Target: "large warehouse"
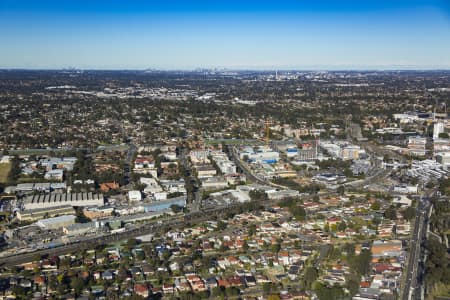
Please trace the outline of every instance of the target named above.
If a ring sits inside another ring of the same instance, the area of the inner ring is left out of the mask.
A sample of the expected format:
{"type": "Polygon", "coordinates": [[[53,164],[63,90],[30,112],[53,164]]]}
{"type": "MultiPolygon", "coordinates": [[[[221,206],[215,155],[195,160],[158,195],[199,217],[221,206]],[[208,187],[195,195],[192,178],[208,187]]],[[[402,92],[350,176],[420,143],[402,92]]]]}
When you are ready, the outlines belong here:
{"type": "Polygon", "coordinates": [[[102,194],[94,194],[90,192],[88,193],[66,193],[62,194],[58,193],[48,194],[38,194],[29,196],[23,200],[23,209],[25,210],[43,208],[55,207],[63,205],[77,206],[81,206],[85,207],[90,206],[100,206],[104,205],[104,198],[102,194]]]}
{"type": "Polygon", "coordinates": [[[55,229],[64,227],[75,223],[76,216],[72,215],[66,215],[62,216],[56,217],[51,218],[43,219],[36,222],[36,225],[43,229],[55,229]]]}

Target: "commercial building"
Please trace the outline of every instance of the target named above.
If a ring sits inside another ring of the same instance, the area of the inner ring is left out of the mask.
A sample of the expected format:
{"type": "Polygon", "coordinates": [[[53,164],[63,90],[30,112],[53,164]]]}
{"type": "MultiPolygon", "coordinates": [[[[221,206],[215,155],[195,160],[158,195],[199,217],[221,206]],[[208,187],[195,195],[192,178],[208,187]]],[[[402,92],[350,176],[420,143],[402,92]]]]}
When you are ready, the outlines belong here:
{"type": "Polygon", "coordinates": [[[210,162],[209,158],[208,157],[208,152],[204,150],[191,150],[189,154],[189,158],[192,163],[192,164],[196,165],[203,164],[209,164],[210,162]]]}
{"type": "Polygon", "coordinates": [[[40,165],[44,167],[49,171],[56,168],[59,169],[65,169],[69,171],[73,170],[74,164],[76,163],[77,159],[76,157],[65,157],[61,158],[55,157],[49,157],[51,158],[41,159],[39,162],[40,165]]]}
{"type": "Polygon", "coordinates": [[[436,155],[443,152],[449,152],[450,150],[450,139],[439,139],[439,138],[433,140],[433,149],[434,155],[436,155]]]}
{"type": "Polygon", "coordinates": [[[223,203],[240,202],[241,203],[250,201],[251,199],[248,192],[236,190],[226,190],[218,192],[217,192],[210,194],[210,198],[217,201],[218,200],[222,202],[223,203]]]}
{"type": "Polygon", "coordinates": [[[217,173],[216,169],[211,165],[202,165],[200,166],[196,166],[195,169],[197,173],[197,177],[200,178],[212,177],[216,175],[217,173]]]}
{"type": "Polygon", "coordinates": [[[166,192],[171,193],[181,193],[185,194],[186,192],[185,186],[185,182],[183,178],[179,179],[181,180],[162,180],[161,179],[160,184],[166,192]]]}
{"type": "Polygon", "coordinates": [[[438,180],[445,176],[448,176],[448,172],[445,167],[441,164],[433,160],[425,160],[421,161],[412,161],[410,168],[406,171],[406,175],[420,180],[423,182],[427,182],[431,180],[438,180]]]}
{"type": "Polygon", "coordinates": [[[246,147],[239,153],[240,159],[247,159],[251,162],[262,163],[267,163],[271,164],[276,163],[279,159],[279,152],[274,151],[270,148],[268,147],[264,147],[260,146],[262,147],[257,147],[256,150],[250,147],[246,147]]]}
{"type": "Polygon", "coordinates": [[[363,150],[358,146],[356,145],[349,145],[342,148],[341,157],[344,160],[356,160],[360,158],[360,154],[365,151],[363,150]]]}
{"type": "Polygon", "coordinates": [[[50,180],[56,180],[61,181],[63,180],[64,170],[62,169],[56,169],[48,171],[47,171],[44,176],[45,179],[50,180]]]}
{"type": "Polygon", "coordinates": [[[321,142],[320,147],[326,151],[329,155],[336,158],[340,158],[344,160],[357,160],[365,154],[365,150],[360,147],[356,145],[352,145],[345,141],[335,141],[333,142],[321,142]]]}
{"type": "Polygon", "coordinates": [[[142,185],[145,185],[144,192],[145,193],[152,193],[150,194],[161,192],[163,191],[162,187],[159,185],[158,181],[154,178],[141,177],[139,180],[142,185]]]}
{"type": "Polygon", "coordinates": [[[426,152],[427,152],[426,148],[426,144],[427,142],[426,138],[418,137],[410,137],[408,140],[408,150],[409,154],[417,156],[425,156],[426,152]]]}
{"type": "Polygon", "coordinates": [[[65,216],[60,216],[51,218],[43,219],[36,222],[36,225],[43,229],[56,229],[70,225],[75,223],[76,216],[72,215],[63,215],[65,216]]]}
{"type": "Polygon", "coordinates": [[[291,158],[297,156],[298,154],[299,149],[295,147],[291,147],[286,149],[286,154],[288,158],[291,158]]]}
{"type": "Polygon", "coordinates": [[[404,185],[399,185],[394,187],[393,191],[396,193],[407,194],[414,194],[418,193],[418,185],[410,185],[402,184],[404,185]]]}
{"type": "Polygon", "coordinates": [[[238,184],[244,182],[245,184],[246,180],[246,176],[244,174],[238,173],[234,173],[236,174],[229,174],[224,176],[228,183],[228,184],[233,185],[238,184]]]}
{"type": "Polygon", "coordinates": [[[236,173],[236,166],[234,162],[230,161],[228,157],[224,152],[218,151],[212,151],[211,153],[211,157],[212,159],[216,164],[222,174],[232,174],[236,173]]]}
{"type": "Polygon", "coordinates": [[[202,187],[206,190],[215,190],[224,189],[228,187],[228,181],[223,177],[216,176],[216,177],[205,178],[201,180],[202,187]]]}
{"type": "Polygon", "coordinates": [[[141,192],[136,190],[131,190],[133,191],[129,191],[128,194],[129,201],[133,201],[134,202],[138,201],[142,201],[142,196],[141,192]]]}
{"type": "Polygon", "coordinates": [[[94,194],[90,192],[88,193],[65,193],[39,194],[33,195],[26,197],[23,201],[23,209],[26,210],[42,208],[47,208],[56,207],[64,205],[85,207],[88,206],[102,206],[104,203],[104,198],[102,194],[94,194]]]}
{"type": "Polygon", "coordinates": [[[441,164],[445,166],[449,166],[450,164],[450,152],[444,152],[437,155],[436,156],[436,161],[441,164]]]}
{"type": "Polygon", "coordinates": [[[439,134],[444,133],[444,123],[442,122],[436,122],[433,127],[433,140],[439,139],[439,134]]]}

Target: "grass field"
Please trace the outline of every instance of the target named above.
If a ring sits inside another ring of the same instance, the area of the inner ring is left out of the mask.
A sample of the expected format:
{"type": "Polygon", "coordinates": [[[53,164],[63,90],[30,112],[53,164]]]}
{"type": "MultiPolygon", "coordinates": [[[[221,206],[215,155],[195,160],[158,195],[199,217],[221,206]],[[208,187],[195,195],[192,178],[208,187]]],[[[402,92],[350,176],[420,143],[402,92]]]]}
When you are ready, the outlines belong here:
{"type": "Polygon", "coordinates": [[[0,183],[6,183],[8,178],[8,175],[10,171],[11,167],[11,163],[0,163],[0,183]]]}

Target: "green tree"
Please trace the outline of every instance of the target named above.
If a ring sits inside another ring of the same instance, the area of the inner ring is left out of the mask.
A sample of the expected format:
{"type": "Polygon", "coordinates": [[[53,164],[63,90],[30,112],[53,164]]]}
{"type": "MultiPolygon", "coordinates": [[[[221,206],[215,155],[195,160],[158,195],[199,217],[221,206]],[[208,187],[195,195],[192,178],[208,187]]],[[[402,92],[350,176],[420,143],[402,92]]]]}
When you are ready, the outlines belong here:
{"type": "Polygon", "coordinates": [[[366,275],[369,273],[370,269],[370,263],[372,259],[372,255],[370,250],[364,249],[363,249],[359,255],[353,257],[349,257],[349,264],[351,269],[353,273],[361,275],[366,275]]]}
{"type": "Polygon", "coordinates": [[[410,220],[414,219],[415,215],[416,215],[416,211],[414,207],[408,206],[410,207],[408,207],[404,210],[402,214],[405,219],[410,220]]]}
{"type": "Polygon", "coordinates": [[[343,195],[345,194],[345,187],[344,185],[340,185],[337,190],[337,193],[342,196],[343,195]]]}
{"type": "Polygon", "coordinates": [[[343,250],[347,253],[347,256],[354,256],[355,254],[355,244],[351,243],[347,243],[343,246],[343,250]]]}
{"type": "Polygon", "coordinates": [[[137,239],[133,238],[129,239],[127,241],[126,247],[127,245],[128,249],[131,249],[135,247],[138,243],[137,239]]]}
{"type": "Polygon", "coordinates": [[[212,295],[216,298],[223,298],[225,295],[225,289],[222,287],[217,286],[212,289],[212,295]]]}
{"type": "Polygon", "coordinates": [[[306,213],[305,209],[301,206],[294,205],[294,206],[289,207],[289,210],[291,214],[292,214],[295,219],[300,220],[304,220],[306,215],[306,213]]]}
{"type": "Polygon", "coordinates": [[[305,283],[305,285],[309,290],[311,287],[313,282],[317,280],[318,276],[318,272],[316,268],[312,267],[307,267],[305,271],[304,279],[305,283]]]}
{"type": "Polygon", "coordinates": [[[249,192],[249,195],[252,201],[267,201],[268,199],[268,197],[266,193],[262,190],[261,190],[256,189],[249,192]]]}
{"type": "Polygon", "coordinates": [[[256,224],[250,224],[248,227],[248,235],[251,236],[252,236],[256,234],[256,224]]]}
{"type": "Polygon", "coordinates": [[[351,296],[357,295],[356,294],[359,290],[360,285],[360,281],[358,280],[358,276],[351,276],[351,278],[348,278],[347,281],[346,286],[349,291],[351,296]]]}
{"type": "Polygon", "coordinates": [[[315,291],[317,295],[320,300],[338,300],[343,299],[346,297],[342,288],[337,286],[328,287],[322,284],[319,283],[315,285],[315,291]]]}
{"type": "Polygon", "coordinates": [[[178,213],[182,211],[183,209],[184,208],[180,206],[175,204],[173,204],[170,206],[171,210],[175,213],[178,213]]]}
{"type": "Polygon", "coordinates": [[[373,210],[376,211],[380,210],[381,206],[379,202],[377,201],[376,201],[372,203],[370,207],[372,211],[373,210]]]}
{"type": "Polygon", "coordinates": [[[219,221],[217,224],[217,226],[216,230],[218,231],[222,231],[226,229],[227,227],[227,223],[223,221],[219,221]]]}
{"type": "Polygon", "coordinates": [[[391,206],[390,208],[389,206],[389,208],[385,210],[384,214],[383,214],[385,218],[392,220],[396,220],[397,218],[397,212],[395,208],[391,206]]]}
{"type": "Polygon", "coordinates": [[[338,228],[336,228],[340,231],[345,231],[347,227],[347,223],[346,225],[345,221],[343,221],[338,224],[338,228]]]}
{"type": "Polygon", "coordinates": [[[439,138],[445,139],[449,139],[449,134],[446,132],[441,132],[443,133],[439,133],[439,138]]]}
{"type": "Polygon", "coordinates": [[[281,245],[278,241],[277,243],[273,244],[271,248],[272,250],[272,252],[277,253],[281,250],[281,245]]]}
{"type": "Polygon", "coordinates": [[[84,281],[80,278],[76,276],[71,278],[70,286],[75,292],[75,296],[77,296],[81,295],[82,292],[85,287],[85,285],[84,281]]]}
{"type": "Polygon", "coordinates": [[[244,243],[242,249],[245,253],[246,252],[249,250],[249,246],[247,242],[248,241],[244,241],[244,243]]]}

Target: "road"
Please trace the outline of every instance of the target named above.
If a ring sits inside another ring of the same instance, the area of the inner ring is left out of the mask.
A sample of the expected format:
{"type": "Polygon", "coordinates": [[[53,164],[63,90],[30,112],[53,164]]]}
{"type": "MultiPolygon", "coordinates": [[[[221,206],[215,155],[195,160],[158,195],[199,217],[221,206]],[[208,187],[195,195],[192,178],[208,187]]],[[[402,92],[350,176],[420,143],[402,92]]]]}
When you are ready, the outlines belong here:
{"type": "MultiPolygon", "coordinates": [[[[426,224],[428,221],[428,213],[430,208],[430,204],[428,200],[431,194],[420,199],[416,212],[416,218],[413,233],[409,245],[409,256],[407,264],[407,268],[405,271],[406,276],[405,281],[405,285],[403,289],[403,293],[402,300],[420,299],[421,282],[418,282],[418,278],[420,274],[419,267],[419,262],[421,258],[421,248],[422,242],[426,237],[426,224]]],[[[433,190],[432,194],[434,194],[433,190]]]]}
{"type": "MultiPolygon", "coordinates": [[[[193,192],[187,195],[187,201],[188,207],[191,212],[196,212],[201,209],[202,199],[203,190],[193,176],[192,168],[189,160],[187,156],[187,148],[180,148],[180,162],[186,172],[185,177],[185,181],[190,181],[193,186],[193,192]]],[[[185,182],[187,184],[189,183],[185,182]]]]}
{"type": "Polygon", "coordinates": [[[133,161],[132,161],[136,152],[137,152],[137,146],[131,143],[130,142],[129,147],[127,153],[126,159],[124,165],[124,171],[123,175],[124,181],[124,185],[126,185],[130,184],[131,167],[133,166],[133,161]]]}
{"type": "Polygon", "coordinates": [[[255,176],[249,169],[240,159],[237,153],[237,151],[235,147],[231,147],[231,150],[232,158],[237,167],[239,167],[245,175],[247,179],[253,182],[262,184],[266,184],[266,182],[262,179],[258,177],[255,176]]]}

